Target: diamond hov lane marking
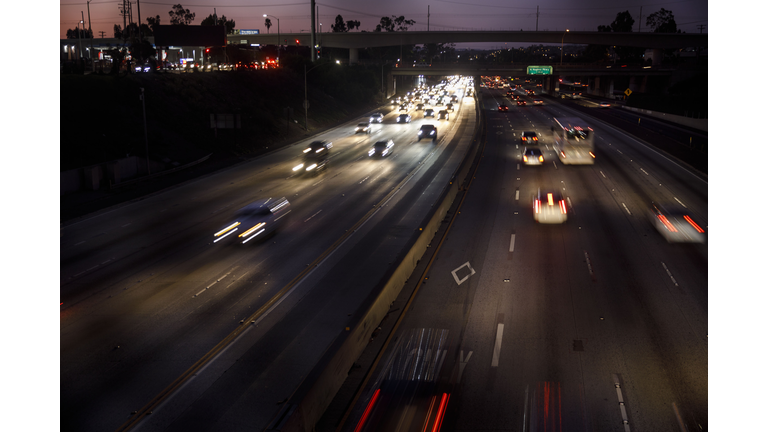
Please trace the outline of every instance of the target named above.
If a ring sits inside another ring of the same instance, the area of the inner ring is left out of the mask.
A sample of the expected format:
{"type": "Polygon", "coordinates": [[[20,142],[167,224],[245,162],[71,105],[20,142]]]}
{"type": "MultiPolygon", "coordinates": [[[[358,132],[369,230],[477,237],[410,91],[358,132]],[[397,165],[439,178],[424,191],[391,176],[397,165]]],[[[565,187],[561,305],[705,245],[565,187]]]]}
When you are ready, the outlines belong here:
{"type": "Polygon", "coordinates": [[[470,265],[468,261],[461,266],[455,269],[451,272],[457,284],[459,285],[466,281],[469,277],[475,274],[475,272],[470,265]],[[461,279],[458,278],[457,273],[460,270],[465,266],[469,269],[470,273],[463,278],[461,279]]]}

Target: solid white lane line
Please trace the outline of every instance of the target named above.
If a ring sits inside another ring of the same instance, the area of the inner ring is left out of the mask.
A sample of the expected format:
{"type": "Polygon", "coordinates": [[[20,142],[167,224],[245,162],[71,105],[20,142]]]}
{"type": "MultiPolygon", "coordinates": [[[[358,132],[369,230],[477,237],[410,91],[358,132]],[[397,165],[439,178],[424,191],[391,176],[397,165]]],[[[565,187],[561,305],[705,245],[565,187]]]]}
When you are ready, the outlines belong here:
{"type": "Polygon", "coordinates": [[[498,367],[502,339],[504,324],[499,323],[497,327],[497,333],[495,342],[491,367],[498,367]]]}
{"type": "Polygon", "coordinates": [[[513,252],[514,251],[515,235],[516,234],[511,234],[511,239],[510,243],[509,252],[513,252]]]}

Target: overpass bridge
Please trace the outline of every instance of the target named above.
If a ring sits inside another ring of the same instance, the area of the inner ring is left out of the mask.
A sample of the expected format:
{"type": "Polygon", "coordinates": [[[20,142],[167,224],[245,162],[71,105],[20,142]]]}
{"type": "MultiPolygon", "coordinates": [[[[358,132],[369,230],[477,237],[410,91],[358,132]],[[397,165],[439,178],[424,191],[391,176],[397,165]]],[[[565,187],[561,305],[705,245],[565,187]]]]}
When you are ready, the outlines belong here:
{"type": "MultiPolygon", "coordinates": [[[[651,49],[658,53],[660,61],[661,50],[668,49],[708,46],[708,34],[621,32],[547,31],[399,31],[397,32],[363,32],[317,33],[318,45],[331,48],[345,48],[350,50],[349,62],[354,65],[358,60],[358,50],[364,48],[405,45],[414,45],[444,43],[474,43],[479,42],[502,43],[582,44],[637,47],[651,49]]],[[[311,33],[273,33],[253,35],[227,35],[228,43],[271,45],[290,45],[311,46],[311,33]]]]}

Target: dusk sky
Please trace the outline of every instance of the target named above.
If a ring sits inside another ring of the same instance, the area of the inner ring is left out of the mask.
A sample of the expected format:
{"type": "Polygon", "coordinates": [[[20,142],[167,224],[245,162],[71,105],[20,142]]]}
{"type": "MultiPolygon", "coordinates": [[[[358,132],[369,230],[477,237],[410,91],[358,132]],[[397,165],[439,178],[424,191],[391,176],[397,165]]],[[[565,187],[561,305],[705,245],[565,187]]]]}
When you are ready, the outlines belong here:
{"type": "MultiPolygon", "coordinates": [[[[629,10],[635,20],[634,31],[646,31],[645,24],[647,16],[664,8],[673,12],[678,29],[688,33],[698,33],[702,24],[704,33],[708,33],[708,2],[704,0],[671,0],[667,1],[649,0],[581,0],[576,2],[564,0],[543,0],[527,2],[518,2],[507,0],[391,0],[386,2],[369,0],[321,0],[316,2],[323,32],[329,32],[338,14],[346,21],[353,20],[361,21],[358,31],[373,31],[382,16],[402,16],[415,22],[410,31],[427,31],[429,9],[429,30],[536,30],[538,9],[538,29],[554,31],[569,29],[573,31],[596,31],[598,25],[609,25],[620,12],[629,10]]],[[[191,25],[197,25],[216,10],[216,14],[234,20],[238,29],[259,29],[261,33],[267,33],[263,13],[279,18],[280,31],[286,33],[306,31],[310,28],[310,0],[288,0],[281,2],[274,0],[213,0],[163,1],[139,1],[141,22],[146,24],[146,17],[159,15],[161,24],[170,24],[169,12],[176,3],[197,14],[191,25]]],[[[123,18],[118,9],[121,0],[92,0],[90,4],[90,16],[94,37],[113,37],[115,24],[123,25],[123,18]]],[[[88,8],[85,0],[61,0],[60,5],[60,38],[65,38],[67,29],[74,29],[81,19],[81,10],[88,27],[88,8]]],[[[136,1],[132,0],[134,21],[139,16],[136,1]]],[[[277,19],[271,18],[273,26],[268,32],[277,33],[277,19]]]]}

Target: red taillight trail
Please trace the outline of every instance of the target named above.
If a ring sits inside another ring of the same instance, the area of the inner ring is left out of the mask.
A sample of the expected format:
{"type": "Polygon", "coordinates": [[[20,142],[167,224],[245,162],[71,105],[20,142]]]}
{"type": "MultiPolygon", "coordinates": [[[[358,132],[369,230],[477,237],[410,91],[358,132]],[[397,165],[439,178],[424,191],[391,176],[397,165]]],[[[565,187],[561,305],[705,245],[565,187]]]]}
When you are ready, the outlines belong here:
{"type": "Polygon", "coordinates": [[[380,389],[377,389],[374,394],[358,424],[356,428],[355,427],[355,432],[360,432],[366,421],[380,393],[380,389]]]}

